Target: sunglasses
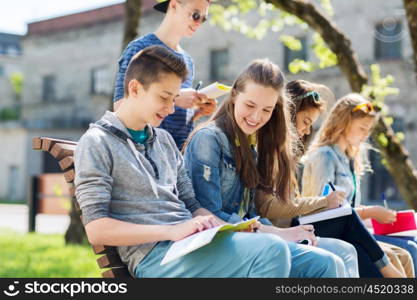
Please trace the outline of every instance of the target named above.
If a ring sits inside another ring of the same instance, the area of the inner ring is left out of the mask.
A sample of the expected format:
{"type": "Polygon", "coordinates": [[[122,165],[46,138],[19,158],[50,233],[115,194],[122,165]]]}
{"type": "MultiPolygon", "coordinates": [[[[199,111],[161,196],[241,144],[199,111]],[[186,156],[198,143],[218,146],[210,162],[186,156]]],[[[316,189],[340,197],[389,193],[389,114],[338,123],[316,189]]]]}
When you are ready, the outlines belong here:
{"type": "Polygon", "coordinates": [[[189,12],[191,17],[193,21],[197,22],[204,23],[208,20],[208,15],[202,15],[200,12],[196,11],[192,11],[182,3],[178,1],[177,1],[183,8],[189,12]]]}
{"type": "Polygon", "coordinates": [[[313,98],[314,102],[319,102],[320,100],[320,93],[319,93],[315,91],[311,91],[301,95],[294,98],[292,99],[294,100],[298,100],[306,98],[310,96],[313,98]]]}
{"type": "Polygon", "coordinates": [[[374,107],[373,107],[372,103],[368,102],[367,103],[359,104],[355,106],[352,110],[352,112],[361,111],[362,111],[366,114],[368,114],[374,111],[374,107]]]}

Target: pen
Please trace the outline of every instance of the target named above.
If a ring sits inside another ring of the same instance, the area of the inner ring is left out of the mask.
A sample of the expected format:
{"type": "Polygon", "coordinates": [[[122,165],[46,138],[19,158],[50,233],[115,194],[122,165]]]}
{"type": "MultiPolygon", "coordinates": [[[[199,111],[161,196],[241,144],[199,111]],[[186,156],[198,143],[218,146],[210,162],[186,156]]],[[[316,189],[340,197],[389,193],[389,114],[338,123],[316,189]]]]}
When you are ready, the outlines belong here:
{"type": "Polygon", "coordinates": [[[383,201],[384,205],[384,206],[387,210],[388,208],[389,210],[386,198],[384,193],[381,193],[381,197],[383,201]]]}
{"type": "Polygon", "coordinates": [[[200,80],[197,85],[195,89],[197,92],[202,86],[202,81],[200,80]]]}
{"type": "Polygon", "coordinates": [[[337,191],[336,190],[332,182],[330,181],[328,181],[329,186],[330,186],[333,191],[337,191]]]}

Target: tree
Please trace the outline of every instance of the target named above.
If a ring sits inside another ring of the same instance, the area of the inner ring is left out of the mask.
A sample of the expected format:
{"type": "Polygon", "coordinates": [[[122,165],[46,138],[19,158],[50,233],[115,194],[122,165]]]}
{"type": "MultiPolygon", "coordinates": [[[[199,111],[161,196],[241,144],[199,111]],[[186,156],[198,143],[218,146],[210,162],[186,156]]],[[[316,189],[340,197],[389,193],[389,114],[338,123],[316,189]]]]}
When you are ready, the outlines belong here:
{"type": "Polygon", "coordinates": [[[138,35],[138,30],[141,18],[141,14],[142,0],[126,0],[125,7],[125,18],[124,31],[122,47],[122,52],[131,40],[135,39],[138,35]]]}
{"type": "MultiPolygon", "coordinates": [[[[382,95],[377,95],[379,88],[368,85],[369,79],[354,50],[351,46],[351,42],[347,36],[337,28],[337,26],[310,1],[304,0],[264,0],[263,2],[271,5],[279,10],[296,17],[320,35],[330,51],[336,55],[339,68],[349,82],[350,87],[353,92],[368,92],[368,96],[375,98],[380,109],[384,108],[382,95]]],[[[417,209],[417,172],[410,159],[409,154],[401,144],[400,138],[394,133],[390,125],[388,116],[383,116],[379,121],[372,135],[382,155],[384,164],[394,179],[401,194],[410,207],[417,209]]],[[[257,37],[270,28],[283,26],[277,20],[269,21],[264,18],[257,26],[255,31],[245,28],[245,24],[233,19],[228,25],[223,18],[214,15],[214,22],[230,28],[234,27],[250,36],[257,37]]],[[[227,13],[238,16],[239,11],[254,10],[258,5],[260,13],[265,15],[262,1],[250,0],[238,1],[232,0],[227,3],[231,9],[227,13]]],[[[386,85],[390,78],[381,79],[374,68],[375,79],[372,83],[382,83],[386,85]]],[[[218,14],[227,11],[221,9],[221,4],[217,3],[213,10],[218,14]]],[[[329,0],[321,0],[327,10],[331,10],[329,0]]],[[[415,9],[415,1],[409,0],[404,2],[413,2],[411,6],[415,9]]]]}
{"type": "Polygon", "coordinates": [[[406,13],[409,29],[414,54],[413,57],[415,69],[416,82],[417,80],[417,2],[413,0],[403,0],[404,6],[406,13]]]}
{"type": "MultiPolygon", "coordinates": [[[[121,46],[122,52],[129,42],[135,38],[138,34],[138,30],[140,21],[141,14],[142,0],[126,0],[125,5],[125,13],[124,24],[123,41],[121,46]]],[[[77,209],[73,202],[71,206],[70,217],[70,224],[65,235],[65,240],[67,244],[81,244],[87,241],[85,231],[80,219],[80,214],[77,209]]],[[[109,105],[111,111],[113,107],[112,97],[110,98],[109,105]]],[[[74,198],[72,202],[76,200],[74,198]]]]}

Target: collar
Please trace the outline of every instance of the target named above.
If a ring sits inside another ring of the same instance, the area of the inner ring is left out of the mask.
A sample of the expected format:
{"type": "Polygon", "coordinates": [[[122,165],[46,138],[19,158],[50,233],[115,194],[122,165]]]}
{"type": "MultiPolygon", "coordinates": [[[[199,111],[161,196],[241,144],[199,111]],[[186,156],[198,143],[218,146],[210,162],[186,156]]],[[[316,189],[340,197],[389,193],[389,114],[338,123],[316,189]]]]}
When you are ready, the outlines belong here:
{"type": "Polygon", "coordinates": [[[344,151],[342,151],[340,147],[336,144],[332,144],[334,145],[330,145],[330,147],[335,153],[339,158],[342,161],[347,164],[349,164],[350,159],[349,158],[344,151]]]}

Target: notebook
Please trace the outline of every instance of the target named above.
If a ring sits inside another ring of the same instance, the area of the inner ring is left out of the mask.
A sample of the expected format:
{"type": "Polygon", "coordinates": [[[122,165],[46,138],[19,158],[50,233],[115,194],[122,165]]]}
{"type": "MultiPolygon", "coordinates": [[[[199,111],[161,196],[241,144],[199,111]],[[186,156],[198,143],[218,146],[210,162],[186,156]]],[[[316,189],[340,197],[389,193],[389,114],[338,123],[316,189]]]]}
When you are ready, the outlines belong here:
{"type": "Polygon", "coordinates": [[[214,98],[220,97],[230,92],[232,88],[232,87],[223,84],[217,83],[219,82],[215,82],[197,91],[200,93],[204,94],[209,98],[216,99],[214,98]]]}
{"type": "Polygon", "coordinates": [[[197,249],[210,243],[218,232],[224,231],[228,230],[235,231],[243,230],[248,228],[260,218],[256,217],[249,220],[244,221],[233,224],[226,224],[211,228],[191,235],[181,240],[175,242],[171,245],[163,259],[160,265],[163,265],[181,257],[197,249]]]}
{"type": "Polygon", "coordinates": [[[331,219],[347,215],[351,215],[352,213],[352,208],[348,202],[346,201],[345,200],[341,207],[326,210],[316,213],[299,217],[299,222],[301,225],[314,223],[320,221],[331,219]]]}
{"type": "MultiPolygon", "coordinates": [[[[337,208],[325,210],[317,213],[312,214],[299,217],[299,223],[302,225],[306,224],[310,224],[316,222],[325,220],[339,217],[352,214],[352,208],[350,204],[345,200],[341,206],[337,208]]],[[[326,183],[324,187],[323,186],[322,196],[326,196],[332,192],[331,187],[326,183]]],[[[346,190],[343,187],[335,185],[336,191],[344,191],[346,194],[346,190]]]]}
{"type": "Polygon", "coordinates": [[[412,233],[417,230],[416,223],[416,215],[414,210],[406,210],[402,211],[397,211],[397,218],[395,222],[388,224],[382,224],[377,221],[373,219],[371,220],[374,231],[374,234],[381,235],[393,234],[398,235],[402,235],[401,232],[403,232],[407,235],[413,235],[412,233]]]}

